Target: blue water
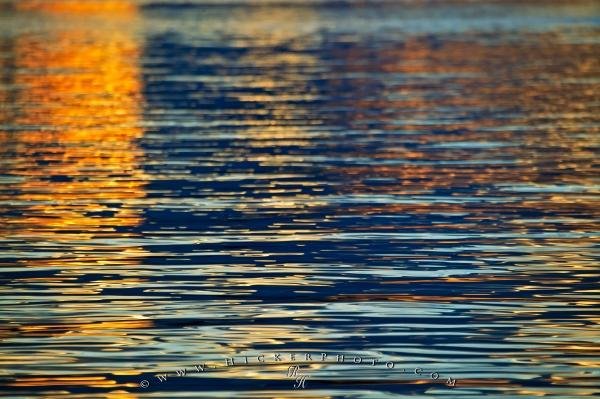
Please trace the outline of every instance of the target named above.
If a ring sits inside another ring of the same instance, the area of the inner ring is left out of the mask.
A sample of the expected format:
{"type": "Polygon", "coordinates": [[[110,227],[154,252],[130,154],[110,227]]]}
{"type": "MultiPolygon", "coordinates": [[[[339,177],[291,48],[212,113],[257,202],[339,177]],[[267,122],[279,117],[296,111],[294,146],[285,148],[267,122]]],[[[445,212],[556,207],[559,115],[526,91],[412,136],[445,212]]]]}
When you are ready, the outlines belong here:
{"type": "Polygon", "coordinates": [[[0,393],[10,398],[401,398],[407,396],[422,398],[572,398],[599,395],[600,335],[598,312],[600,187],[598,153],[600,142],[600,7],[593,1],[276,2],[230,3],[107,0],[86,2],[29,0],[2,3],[0,18],[0,393]],[[302,389],[286,374],[295,363],[308,377],[302,389]],[[193,368],[200,363],[210,366],[201,373],[193,368]]]}

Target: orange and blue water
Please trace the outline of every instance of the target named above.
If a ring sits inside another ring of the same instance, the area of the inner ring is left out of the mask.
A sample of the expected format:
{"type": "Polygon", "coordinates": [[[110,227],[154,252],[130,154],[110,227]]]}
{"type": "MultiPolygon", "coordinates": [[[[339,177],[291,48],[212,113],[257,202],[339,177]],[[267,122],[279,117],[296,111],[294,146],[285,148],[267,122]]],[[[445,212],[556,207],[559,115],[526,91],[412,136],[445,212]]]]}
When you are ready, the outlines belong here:
{"type": "Polygon", "coordinates": [[[0,4],[0,390],[10,398],[459,398],[573,398],[600,395],[599,261],[600,257],[600,8],[595,1],[436,1],[224,2],[23,0],[0,4]],[[297,390],[286,376],[288,362],[226,368],[225,358],[276,354],[350,354],[396,361],[396,367],[303,362],[307,385],[297,390]],[[214,361],[222,367],[157,381],[155,375],[214,361]],[[434,372],[457,379],[454,387],[400,369],[434,372]]]}

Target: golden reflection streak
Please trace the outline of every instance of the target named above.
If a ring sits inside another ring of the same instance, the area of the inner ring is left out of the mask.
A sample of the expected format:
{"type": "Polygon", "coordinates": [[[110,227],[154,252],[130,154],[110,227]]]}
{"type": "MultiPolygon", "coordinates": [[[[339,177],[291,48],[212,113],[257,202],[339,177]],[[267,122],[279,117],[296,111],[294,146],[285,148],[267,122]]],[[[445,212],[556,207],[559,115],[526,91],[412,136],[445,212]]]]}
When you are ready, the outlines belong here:
{"type": "Polygon", "coordinates": [[[93,388],[104,388],[121,387],[134,388],[139,386],[134,383],[117,383],[117,381],[101,376],[87,376],[75,377],[53,376],[47,377],[19,377],[6,385],[16,387],[46,387],[63,386],[67,387],[78,386],[83,386],[93,388]]]}
{"type": "MultiPolygon", "coordinates": [[[[12,79],[15,86],[22,88],[16,92],[14,101],[22,107],[11,118],[14,124],[31,128],[18,134],[0,131],[0,142],[5,148],[10,145],[17,154],[11,166],[23,179],[14,185],[18,194],[1,200],[28,204],[21,218],[2,220],[5,235],[47,237],[53,241],[89,238],[99,234],[111,234],[116,226],[137,226],[141,220],[140,212],[127,204],[144,197],[144,175],[137,162],[142,153],[135,142],[143,133],[139,126],[141,91],[140,74],[138,65],[139,45],[126,31],[71,28],[66,23],[64,27],[53,27],[47,35],[21,35],[16,38],[13,47],[14,66],[12,79]],[[105,212],[99,217],[92,213],[105,212]]],[[[68,2],[20,2],[20,7],[45,11],[48,6],[57,12],[73,9],[84,13],[80,3],[68,2]]],[[[133,5],[128,1],[110,1],[102,7],[113,5],[112,12],[119,13],[118,3],[126,10],[133,5]]],[[[95,12],[93,7],[86,10],[91,16],[95,12]]]]}
{"type": "MultiPolygon", "coordinates": [[[[141,110],[141,80],[139,66],[140,44],[129,31],[121,29],[96,29],[75,24],[70,18],[100,18],[109,25],[113,17],[124,18],[134,24],[137,12],[134,2],[126,0],[92,1],[46,1],[24,0],[15,3],[17,11],[58,14],[61,18],[61,24],[50,23],[41,28],[49,31],[17,35],[9,45],[10,63],[2,61],[3,79],[16,88],[11,102],[20,107],[13,112],[0,110],[0,120],[8,124],[29,127],[20,132],[0,131],[1,151],[11,151],[9,170],[20,177],[14,185],[15,194],[0,196],[0,200],[21,207],[21,215],[18,219],[2,217],[0,233],[8,237],[23,237],[69,243],[71,251],[63,258],[25,259],[23,263],[33,266],[54,266],[67,267],[112,264],[117,257],[121,265],[136,265],[145,252],[142,248],[124,246],[117,252],[93,251],[94,245],[80,245],[86,239],[100,236],[122,238],[132,234],[116,232],[115,227],[133,227],[142,222],[142,216],[135,206],[135,201],[145,197],[144,187],[146,178],[138,163],[142,153],[135,142],[144,134],[139,125],[141,110]]],[[[28,324],[3,326],[1,335],[5,337],[60,337],[70,335],[119,338],[105,350],[119,350],[113,346],[132,344],[123,338],[154,326],[150,320],[126,320],[122,319],[94,321],[64,318],[57,324],[28,324]]],[[[137,384],[122,384],[102,376],[19,377],[7,384],[16,387],[62,387],[83,386],[99,388],[135,388],[137,384]]],[[[35,284],[44,283],[59,288],[62,294],[95,295],[105,288],[139,284],[143,279],[111,280],[74,285],[68,275],[30,279],[35,284]]],[[[115,398],[133,398],[137,396],[116,390],[106,396],[115,398]]],[[[29,361],[21,356],[6,357],[10,364],[29,361]]],[[[67,362],[73,361],[63,355],[62,359],[67,362]]]]}
{"type": "Polygon", "coordinates": [[[137,8],[135,4],[129,0],[39,0],[18,0],[15,5],[18,11],[37,11],[55,13],[77,13],[81,14],[100,13],[116,13],[120,16],[127,15],[133,15],[137,13],[137,8]]]}
{"type": "Polygon", "coordinates": [[[107,399],[135,399],[139,397],[136,394],[130,393],[126,391],[122,390],[114,390],[103,395],[107,399]]]}
{"type": "Polygon", "coordinates": [[[18,328],[21,336],[57,336],[65,334],[86,336],[84,335],[101,336],[121,336],[128,335],[127,330],[144,329],[152,327],[153,323],[149,320],[117,320],[113,321],[89,322],[73,322],[69,323],[48,325],[25,325],[18,328]],[[118,330],[124,330],[120,333],[118,330]]]}

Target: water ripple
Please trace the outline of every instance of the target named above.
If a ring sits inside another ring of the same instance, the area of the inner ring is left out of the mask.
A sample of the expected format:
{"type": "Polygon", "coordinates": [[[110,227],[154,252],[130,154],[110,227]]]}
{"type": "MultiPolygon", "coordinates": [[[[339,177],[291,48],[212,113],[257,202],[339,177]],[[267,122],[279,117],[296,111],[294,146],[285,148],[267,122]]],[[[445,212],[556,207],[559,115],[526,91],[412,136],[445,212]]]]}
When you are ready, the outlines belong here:
{"type": "Polygon", "coordinates": [[[533,397],[567,398],[597,395],[600,335],[598,314],[600,183],[598,176],[600,63],[598,8],[594,2],[412,2],[219,2],[22,0],[0,4],[0,293],[1,382],[10,397],[225,398],[533,397]],[[287,363],[223,368],[226,356],[343,353],[398,361],[396,369],[317,362],[304,365],[310,376],[306,390],[295,390],[285,377],[287,363]],[[204,360],[222,365],[206,373],[171,377],[171,382],[140,389],[140,380],[156,382],[156,374],[193,367],[204,360]],[[419,367],[458,379],[454,388],[409,373],[419,367]]]}

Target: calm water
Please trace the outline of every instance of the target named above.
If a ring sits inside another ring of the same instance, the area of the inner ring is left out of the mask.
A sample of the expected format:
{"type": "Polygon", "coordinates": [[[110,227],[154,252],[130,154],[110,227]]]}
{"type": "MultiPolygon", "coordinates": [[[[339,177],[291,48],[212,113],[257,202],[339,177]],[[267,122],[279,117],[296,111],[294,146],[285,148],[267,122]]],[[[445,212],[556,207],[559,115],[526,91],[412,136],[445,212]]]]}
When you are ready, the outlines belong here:
{"type": "Polygon", "coordinates": [[[177,5],[167,2],[86,2],[25,0],[2,6],[0,13],[0,321],[0,386],[7,398],[399,398],[403,397],[472,398],[584,397],[600,393],[599,263],[600,171],[600,6],[592,1],[432,2],[239,5],[177,5]],[[290,352],[319,358],[322,353],[392,360],[396,367],[305,362],[306,389],[295,389],[286,374],[290,352]],[[225,367],[227,357],[265,354],[267,363],[225,367]],[[184,368],[189,374],[159,382],[154,375],[184,368]],[[219,366],[201,373],[188,371],[203,361],[219,366]],[[457,380],[454,389],[444,383],[448,375],[457,380]],[[437,382],[428,377],[435,370],[443,376],[437,382]],[[273,360],[274,353],[285,354],[284,363],[273,360]]]}

